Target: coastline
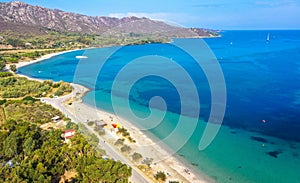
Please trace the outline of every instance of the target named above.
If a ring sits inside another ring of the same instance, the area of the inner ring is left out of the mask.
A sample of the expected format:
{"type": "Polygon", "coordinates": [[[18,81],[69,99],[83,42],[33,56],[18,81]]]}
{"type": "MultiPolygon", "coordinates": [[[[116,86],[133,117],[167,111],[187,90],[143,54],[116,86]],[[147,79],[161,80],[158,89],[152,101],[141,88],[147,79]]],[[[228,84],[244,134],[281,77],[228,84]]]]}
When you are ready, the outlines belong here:
{"type": "MultiPolygon", "coordinates": [[[[136,143],[128,144],[132,147],[132,152],[138,152],[143,155],[143,158],[149,157],[153,159],[155,163],[151,165],[154,172],[161,171],[167,173],[167,181],[175,180],[185,182],[214,182],[204,174],[195,172],[189,168],[192,166],[185,165],[188,163],[182,161],[180,157],[176,157],[176,154],[169,156],[169,151],[167,146],[159,146],[154,143],[153,137],[149,137],[149,134],[143,132],[131,123],[112,114],[89,105],[82,102],[81,98],[90,90],[82,85],[71,83],[73,90],[72,94],[56,98],[43,98],[42,100],[56,108],[69,117],[74,122],[81,122],[93,133],[94,133],[93,129],[84,122],[96,120],[102,120],[109,125],[105,129],[106,134],[100,137],[100,141],[105,143],[105,141],[113,147],[114,151],[122,156],[127,160],[125,163],[132,167],[136,171],[141,174],[141,172],[134,163],[130,160],[130,156],[121,153],[113,143],[118,139],[122,137],[116,134],[116,130],[111,127],[113,123],[119,123],[129,131],[131,135],[136,141],[136,143]],[[155,160],[159,160],[161,156],[168,156],[168,159],[156,162],[155,160]],[[69,100],[73,100],[71,106],[64,103],[69,100]],[[155,144],[152,146],[147,146],[146,150],[144,146],[145,142],[148,144],[155,144]]],[[[80,50],[78,49],[75,50],[71,50],[45,55],[36,60],[25,62],[16,63],[17,68],[36,63],[64,53],[80,50]]],[[[21,76],[40,81],[42,80],[18,74],[21,76]]]]}
{"type": "MultiPolygon", "coordinates": [[[[73,50],[68,50],[60,52],[52,53],[44,55],[41,57],[35,60],[26,61],[24,62],[19,62],[15,64],[16,66],[16,68],[24,67],[25,66],[40,62],[40,61],[44,61],[44,60],[52,58],[52,57],[67,53],[80,50],[86,50],[84,49],[75,49],[73,50]]],[[[89,49],[88,47],[87,49],[89,49]]],[[[90,49],[92,49],[91,47],[90,49]]],[[[24,76],[23,74],[22,76],[24,76]]]]}

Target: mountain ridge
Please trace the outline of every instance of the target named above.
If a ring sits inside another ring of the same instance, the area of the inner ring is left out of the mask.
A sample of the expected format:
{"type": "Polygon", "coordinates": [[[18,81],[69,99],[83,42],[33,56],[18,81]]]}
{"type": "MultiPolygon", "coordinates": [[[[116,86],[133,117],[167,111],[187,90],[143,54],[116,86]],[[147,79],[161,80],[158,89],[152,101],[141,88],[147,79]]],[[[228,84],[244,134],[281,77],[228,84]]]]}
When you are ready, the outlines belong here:
{"type": "Polygon", "coordinates": [[[140,18],[132,16],[130,17],[118,18],[102,16],[89,16],[70,12],[66,12],[58,9],[50,9],[39,6],[33,6],[20,1],[12,1],[14,2],[0,3],[0,25],[4,24],[7,26],[1,26],[0,31],[3,31],[1,27],[9,27],[9,25],[14,25],[40,28],[45,28],[57,31],[82,33],[120,36],[131,33],[136,34],[156,34],[161,36],[174,37],[212,37],[216,36],[213,32],[198,28],[184,28],[171,25],[161,21],[152,20],[145,17],[140,18]]]}

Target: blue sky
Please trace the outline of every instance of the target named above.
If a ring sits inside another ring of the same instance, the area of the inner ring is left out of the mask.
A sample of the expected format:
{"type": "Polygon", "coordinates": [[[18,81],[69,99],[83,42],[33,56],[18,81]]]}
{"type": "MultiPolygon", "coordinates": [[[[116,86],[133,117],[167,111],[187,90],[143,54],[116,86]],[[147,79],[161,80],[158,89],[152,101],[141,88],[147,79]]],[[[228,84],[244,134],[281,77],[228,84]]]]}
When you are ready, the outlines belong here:
{"type": "MultiPolygon", "coordinates": [[[[300,29],[300,0],[188,0],[184,2],[183,0],[97,0],[24,0],[22,1],[33,5],[37,5],[54,9],[54,8],[93,16],[108,16],[121,17],[129,15],[130,16],[145,16],[154,19],[162,20],[188,27],[200,27],[226,30],[227,29],[300,29]]],[[[6,0],[0,0],[2,2],[9,2],[6,0]]]]}

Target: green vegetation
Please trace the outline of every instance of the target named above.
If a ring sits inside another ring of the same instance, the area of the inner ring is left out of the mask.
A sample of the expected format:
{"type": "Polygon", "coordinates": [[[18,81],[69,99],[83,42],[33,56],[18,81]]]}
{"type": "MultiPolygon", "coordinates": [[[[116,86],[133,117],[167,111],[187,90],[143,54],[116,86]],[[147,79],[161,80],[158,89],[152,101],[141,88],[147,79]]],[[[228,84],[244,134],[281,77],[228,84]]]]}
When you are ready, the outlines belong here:
{"type": "Polygon", "coordinates": [[[3,77],[7,77],[12,76],[14,75],[10,72],[0,72],[0,78],[3,77]]]}
{"type": "Polygon", "coordinates": [[[0,71],[3,71],[5,67],[5,61],[2,60],[1,55],[0,56],[0,71]]]}
{"type": "Polygon", "coordinates": [[[14,64],[10,65],[10,69],[12,72],[16,72],[17,70],[16,66],[17,65],[14,64]]]}
{"type": "Polygon", "coordinates": [[[131,151],[131,147],[127,145],[124,145],[120,148],[121,152],[125,153],[129,153],[131,151]]]}
{"type": "Polygon", "coordinates": [[[165,173],[161,171],[157,172],[154,176],[154,177],[156,180],[165,181],[166,179],[167,178],[165,173]]]}
{"type": "Polygon", "coordinates": [[[29,97],[26,97],[21,100],[10,100],[6,101],[3,105],[4,110],[6,114],[6,119],[8,120],[25,121],[29,121],[36,124],[44,124],[52,121],[51,118],[55,116],[63,116],[63,114],[58,110],[53,108],[49,105],[41,102],[38,100],[33,98],[29,100],[29,97]]]}
{"type": "Polygon", "coordinates": [[[61,82],[53,84],[53,82],[51,81],[45,81],[43,82],[27,80],[29,79],[22,77],[15,77],[11,76],[13,77],[0,77],[0,96],[3,98],[19,98],[28,95],[35,97],[45,97],[51,95],[53,91],[55,95],[59,96],[64,94],[69,93],[72,91],[72,87],[67,83],[61,82]]]}
{"type": "Polygon", "coordinates": [[[153,159],[154,158],[151,158],[145,157],[147,158],[143,159],[141,163],[150,167],[151,163],[152,165],[153,159]]]}
{"type": "Polygon", "coordinates": [[[19,92],[18,96],[22,96],[22,98],[14,99],[0,99],[0,182],[58,182],[68,176],[68,182],[105,182],[110,183],[121,182],[126,183],[131,175],[131,168],[120,162],[102,158],[103,150],[97,150],[99,140],[95,134],[89,134],[82,124],[77,125],[64,118],[68,122],[65,129],[76,129],[76,134],[67,145],[62,138],[62,131],[58,129],[43,130],[37,126],[49,122],[53,116],[64,116],[61,112],[35,98],[35,96],[39,96],[40,92],[50,95],[60,90],[63,94],[70,90],[69,85],[63,82],[55,83],[51,81],[44,81],[43,83],[36,81],[32,81],[22,78],[9,76],[7,77],[0,77],[0,92],[1,96],[8,96],[17,97],[14,95],[9,95],[9,92],[19,92]],[[83,136],[79,131],[87,135],[83,136]]]}
{"type": "Polygon", "coordinates": [[[124,145],[124,143],[125,139],[121,138],[117,140],[114,144],[118,146],[119,145],[124,145]]]}
{"type": "Polygon", "coordinates": [[[12,50],[8,50],[0,52],[0,71],[2,71],[4,67],[2,66],[9,63],[17,63],[21,61],[26,61],[36,59],[44,55],[52,53],[61,51],[65,51],[67,49],[63,49],[59,48],[61,49],[51,49],[33,50],[12,50]]]}
{"type": "Polygon", "coordinates": [[[135,143],[136,142],[130,135],[130,134],[126,128],[122,127],[120,128],[118,128],[117,134],[122,134],[122,136],[127,138],[131,143],[135,143]]]}
{"type": "Polygon", "coordinates": [[[97,146],[99,142],[99,138],[93,133],[92,133],[86,128],[84,124],[80,123],[78,124],[79,128],[78,129],[83,135],[84,133],[85,137],[89,143],[95,147],[97,146]]]}
{"type": "Polygon", "coordinates": [[[50,30],[48,30],[47,33],[41,34],[43,35],[38,34],[22,33],[9,31],[1,32],[0,34],[3,38],[0,42],[0,44],[5,45],[10,45],[15,48],[37,49],[66,48],[70,49],[87,47],[89,45],[96,39],[96,35],[90,34],[83,34],[75,33],[61,32],[50,30]]]}
{"type": "Polygon", "coordinates": [[[4,105],[2,104],[6,103],[7,100],[5,98],[4,100],[0,100],[0,105],[4,105]]]}
{"type": "Polygon", "coordinates": [[[119,128],[118,129],[117,134],[122,134],[122,136],[126,137],[130,135],[130,134],[127,129],[126,129],[123,127],[119,128]]]}
{"type": "Polygon", "coordinates": [[[43,131],[34,124],[26,122],[17,122],[13,120],[9,120],[5,124],[1,126],[0,135],[0,182],[58,182],[67,171],[76,173],[76,175],[73,179],[74,182],[128,182],[128,177],[131,176],[131,168],[118,161],[114,161],[109,159],[105,160],[101,158],[101,157],[82,135],[78,134],[72,138],[70,144],[64,143],[61,139],[61,131],[59,130],[43,131]]]}
{"type": "Polygon", "coordinates": [[[91,126],[95,125],[95,122],[94,121],[90,121],[86,124],[89,126],[91,126]]]}
{"type": "Polygon", "coordinates": [[[143,156],[139,153],[135,152],[130,156],[132,156],[132,160],[135,161],[140,161],[138,160],[142,159],[143,156]]]}
{"type": "Polygon", "coordinates": [[[57,87],[55,86],[58,84],[58,88],[55,92],[54,95],[59,96],[61,96],[67,93],[73,92],[72,91],[72,87],[67,83],[60,81],[62,82],[56,83],[56,85],[53,85],[53,87],[57,87]]]}
{"type": "Polygon", "coordinates": [[[115,45],[121,45],[142,44],[167,42],[171,39],[161,35],[155,34],[138,34],[134,33],[122,34],[114,34],[116,35],[108,34],[93,34],[79,33],[61,32],[52,30],[48,30],[47,33],[42,34],[42,35],[26,33],[21,33],[9,31],[0,32],[0,36],[4,38],[0,41],[0,45],[10,45],[14,48],[31,49],[55,49],[60,48],[69,49],[82,48],[94,46],[99,47],[115,45]]]}

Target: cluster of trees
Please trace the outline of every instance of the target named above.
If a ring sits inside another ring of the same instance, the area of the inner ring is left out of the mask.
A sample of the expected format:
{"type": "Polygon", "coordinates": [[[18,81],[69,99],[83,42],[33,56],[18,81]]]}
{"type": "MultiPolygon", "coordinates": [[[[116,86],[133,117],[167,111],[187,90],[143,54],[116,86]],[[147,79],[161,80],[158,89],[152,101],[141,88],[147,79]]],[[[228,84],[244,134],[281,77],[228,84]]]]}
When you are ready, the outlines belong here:
{"type": "Polygon", "coordinates": [[[18,121],[29,121],[36,124],[42,124],[47,123],[52,121],[51,118],[55,116],[59,116],[63,117],[63,114],[58,110],[53,108],[50,105],[40,102],[40,100],[29,96],[27,96],[22,99],[18,100],[1,100],[4,102],[0,102],[6,114],[6,117],[8,120],[11,119],[18,121]]]}
{"type": "Polygon", "coordinates": [[[0,72],[0,76],[3,75],[3,77],[0,77],[0,96],[3,98],[16,98],[23,97],[27,95],[38,97],[49,96],[47,95],[51,94],[52,90],[55,91],[53,95],[59,96],[63,95],[72,91],[72,87],[68,83],[62,82],[54,83],[51,81],[47,81],[41,82],[29,80],[27,78],[10,76],[12,74],[1,74],[0,72]]]}
{"type": "Polygon", "coordinates": [[[46,84],[36,81],[31,81],[26,78],[22,77],[2,77],[4,78],[0,78],[0,89],[1,89],[0,93],[3,98],[16,98],[23,97],[26,95],[32,95],[37,97],[47,93],[51,88],[52,87],[47,84],[46,84]]]}
{"type": "Polygon", "coordinates": [[[64,82],[60,82],[52,85],[55,89],[56,87],[57,89],[54,94],[54,95],[59,96],[61,96],[67,93],[73,92],[72,91],[72,86],[71,88],[70,84],[64,82]]]}
{"type": "Polygon", "coordinates": [[[122,127],[120,128],[118,128],[117,134],[122,134],[123,137],[127,138],[130,142],[135,143],[136,141],[130,136],[130,132],[128,132],[128,130],[126,128],[122,127]]]}
{"type": "Polygon", "coordinates": [[[75,182],[128,182],[128,179],[131,175],[131,168],[118,161],[114,161],[110,159],[105,160],[101,158],[101,156],[88,142],[81,134],[78,134],[72,138],[70,144],[65,144],[61,138],[62,131],[60,130],[43,131],[33,123],[23,122],[17,122],[13,120],[10,120],[0,127],[0,182],[57,182],[63,177],[66,172],[75,172],[76,174],[72,181],[75,182]]]}

